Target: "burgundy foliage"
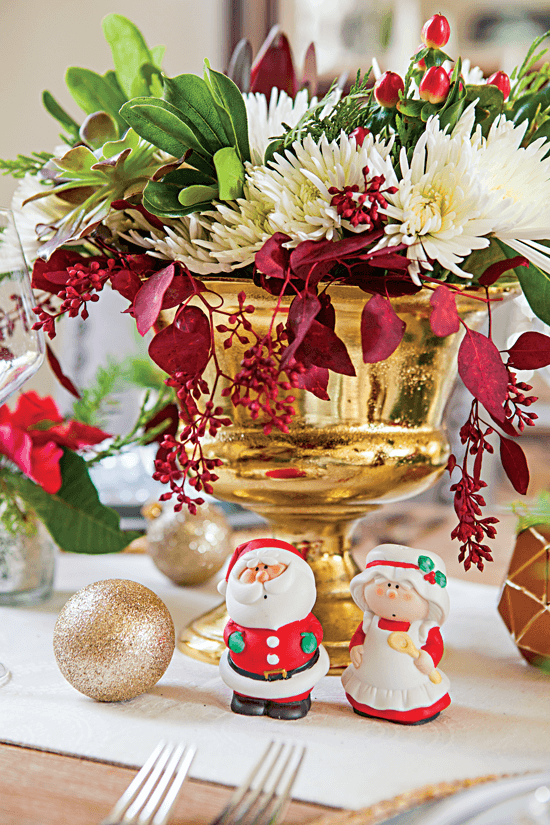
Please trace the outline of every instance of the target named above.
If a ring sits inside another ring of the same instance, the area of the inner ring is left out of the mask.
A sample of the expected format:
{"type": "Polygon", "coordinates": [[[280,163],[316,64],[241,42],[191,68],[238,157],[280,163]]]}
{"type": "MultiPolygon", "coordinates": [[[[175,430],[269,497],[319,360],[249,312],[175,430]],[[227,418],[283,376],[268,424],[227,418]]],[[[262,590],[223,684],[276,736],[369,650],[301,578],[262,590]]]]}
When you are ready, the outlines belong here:
{"type": "Polygon", "coordinates": [[[480,401],[487,410],[497,418],[502,417],[503,406],[507,397],[508,375],[499,352],[493,342],[482,334],[466,328],[466,334],[461,344],[458,355],[458,370],[463,383],[476,399],[480,401]]]}
{"type": "Polygon", "coordinates": [[[364,363],[376,363],[390,357],[401,341],[405,332],[406,324],[395,312],[390,301],[376,293],[364,306],[361,318],[361,335],[363,359],[364,363]]]}
{"type": "Polygon", "coordinates": [[[279,27],[275,25],[261,47],[251,68],[250,91],[263,93],[269,101],[272,87],[276,87],[287,93],[290,97],[294,98],[298,91],[298,83],[292,53],[288,39],[281,31],[279,27]]]}
{"type": "Polygon", "coordinates": [[[529,266],[529,261],[522,256],[516,256],[516,257],[499,261],[491,265],[487,268],[477,282],[483,286],[489,286],[493,284],[506,272],[519,266],[529,266]]]}
{"type": "Polygon", "coordinates": [[[440,285],[431,295],[430,300],[433,310],[430,316],[430,325],[432,330],[436,336],[443,337],[456,333],[460,327],[460,318],[457,311],[455,295],[446,285],[440,285]]]}
{"type": "Polygon", "coordinates": [[[538,369],[550,365],[550,337],[539,332],[531,331],[522,334],[508,351],[508,365],[517,369],[524,370],[538,369]]]}

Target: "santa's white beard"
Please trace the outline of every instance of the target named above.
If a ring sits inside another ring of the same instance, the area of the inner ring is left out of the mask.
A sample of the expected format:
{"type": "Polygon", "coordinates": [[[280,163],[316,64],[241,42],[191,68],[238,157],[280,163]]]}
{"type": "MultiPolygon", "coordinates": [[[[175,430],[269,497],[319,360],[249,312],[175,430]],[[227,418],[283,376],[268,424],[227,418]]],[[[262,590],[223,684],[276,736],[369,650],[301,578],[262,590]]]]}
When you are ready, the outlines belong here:
{"type": "Polygon", "coordinates": [[[276,630],[284,625],[303,619],[309,614],[315,602],[316,592],[313,574],[310,568],[292,563],[282,575],[264,583],[258,582],[244,584],[234,577],[229,577],[226,594],[226,602],[229,615],[232,620],[245,627],[271,629],[276,630]]]}

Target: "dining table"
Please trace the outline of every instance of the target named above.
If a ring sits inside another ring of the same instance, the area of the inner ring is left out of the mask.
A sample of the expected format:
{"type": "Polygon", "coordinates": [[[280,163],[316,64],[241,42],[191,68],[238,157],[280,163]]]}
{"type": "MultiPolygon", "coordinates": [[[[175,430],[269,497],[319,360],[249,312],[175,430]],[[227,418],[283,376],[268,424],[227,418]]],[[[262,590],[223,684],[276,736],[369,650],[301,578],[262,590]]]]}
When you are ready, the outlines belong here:
{"type": "MultiPolygon", "coordinates": [[[[307,753],[283,822],[331,825],[373,825],[417,805],[496,778],[542,770],[550,763],[549,675],[523,661],[497,611],[499,592],[514,545],[515,517],[503,515],[495,562],[484,571],[464,571],[448,538],[453,509],[446,505],[390,505],[382,516],[360,523],[353,552],[359,565],[370,548],[382,540],[399,541],[406,524],[412,546],[437,552],[446,559],[452,614],[443,628],[446,650],[442,667],[451,680],[452,705],[434,722],[417,728],[357,717],[347,703],[338,676],[327,676],[313,689],[311,710],[305,719],[293,721],[243,717],[229,711],[230,695],[214,666],[188,657],[176,649],[168,669],[158,683],[146,693],[124,702],[97,702],[76,691],[60,674],[52,648],[55,620],[70,596],[90,583],[108,579],[130,579],[151,588],[167,604],[177,631],[220,601],[215,585],[224,571],[199,587],[179,587],[162,574],[145,551],[105,555],[57,554],[54,594],[47,601],[28,607],[0,606],[0,660],[11,670],[11,679],[0,688],[0,825],[95,825],[104,817],[161,738],[197,745],[197,755],[172,816],[173,825],[211,823],[272,739],[303,743],[307,753]]],[[[265,528],[257,527],[234,531],[233,545],[265,533],[265,528]]]]}

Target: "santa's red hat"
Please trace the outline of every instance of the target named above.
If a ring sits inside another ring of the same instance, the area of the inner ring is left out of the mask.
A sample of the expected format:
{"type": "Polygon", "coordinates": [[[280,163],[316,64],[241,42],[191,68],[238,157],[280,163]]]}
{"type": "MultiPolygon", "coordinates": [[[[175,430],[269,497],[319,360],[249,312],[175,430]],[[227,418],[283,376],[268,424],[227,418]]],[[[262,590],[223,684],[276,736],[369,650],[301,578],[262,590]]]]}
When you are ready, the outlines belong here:
{"type": "Polygon", "coordinates": [[[289,553],[306,563],[303,554],[294,546],[286,541],[269,538],[260,538],[243,543],[236,548],[231,557],[226,573],[225,580],[218,584],[218,591],[224,596],[230,575],[236,563],[246,554],[263,550],[269,551],[270,550],[284,551],[283,555],[279,554],[280,560],[288,564],[292,559],[283,557],[289,553]]]}

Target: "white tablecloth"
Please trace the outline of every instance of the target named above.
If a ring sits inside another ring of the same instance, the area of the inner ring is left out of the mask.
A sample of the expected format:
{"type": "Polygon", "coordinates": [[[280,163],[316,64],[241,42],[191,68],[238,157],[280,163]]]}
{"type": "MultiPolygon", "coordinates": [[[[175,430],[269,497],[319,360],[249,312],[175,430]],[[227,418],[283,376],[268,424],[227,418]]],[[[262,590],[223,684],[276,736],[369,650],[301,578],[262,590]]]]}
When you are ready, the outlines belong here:
{"type": "Polygon", "coordinates": [[[0,689],[0,740],[136,766],[142,763],[161,737],[199,745],[192,771],[194,777],[227,784],[239,784],[272,737],[304,742],[309,750],[295,789],[296,797],[328,805],[357,808],[429,783],[500,773],[547,768],[550,763],[550,676],[524,664],[496,611],[497,589],[488,586],[455,580],[449,582],[452,610],[443,632],[447,648],[441,668],[450,676],[452,704],[435,722],[419,727],[405,727],[358,717],[347,704],[339,678],[327,677],[314,689],[312,709],[306,718],[295,722],[237,716],[229,710],[230,692],[221,681],[216,667],[190,659],[177,650],[162,680],[146,694],[124,703],[98,703],[80,694],[65,681],[57,667],[52,649],[53,628],[59,611],[73,593],[92,582],[113,577],[139,581],[157,593],[169,607],[177,629],[219,601],[213,581],[201,589],[181,589],[170,583],[154,566],[148,556],[130,555],[87,557],[66,554],[59,557],[54,599],[33,609],[0,607],[0,660],[12,670],[12,680],[0,689]]]}

